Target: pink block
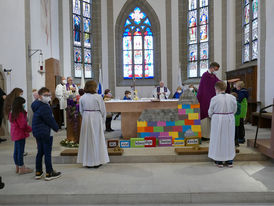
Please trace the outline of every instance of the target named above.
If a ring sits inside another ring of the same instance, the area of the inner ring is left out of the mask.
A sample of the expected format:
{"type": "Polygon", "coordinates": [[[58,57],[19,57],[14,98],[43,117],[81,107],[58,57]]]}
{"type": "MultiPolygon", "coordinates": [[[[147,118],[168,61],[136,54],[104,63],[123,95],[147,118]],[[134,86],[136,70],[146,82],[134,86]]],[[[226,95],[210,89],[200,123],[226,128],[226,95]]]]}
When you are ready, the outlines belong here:
{"type": "Polygon", "coordinates": [[[169,136],[169,132],[160,132],[160,136],[169,136]]]}
{"type": "Polygon", "coordinates": [[[179,115],[180,115],[184,114],[183,109],[179,109],[178,111],[179,115]]]}
{"type": "Polygon", "coordinates": [[[166,126],[166,122],[160,121],[158,123],[157,121],[157,126],[166,126]]]}

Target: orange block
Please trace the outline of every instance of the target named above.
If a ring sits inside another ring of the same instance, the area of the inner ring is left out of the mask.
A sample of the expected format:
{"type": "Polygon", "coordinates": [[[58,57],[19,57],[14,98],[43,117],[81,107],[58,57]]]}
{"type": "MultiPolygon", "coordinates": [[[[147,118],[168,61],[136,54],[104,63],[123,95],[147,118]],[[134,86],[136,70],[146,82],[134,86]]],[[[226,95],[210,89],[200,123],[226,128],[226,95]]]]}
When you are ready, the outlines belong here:
{"type": "Polygon", "coordinates": [[[140,133],[145,132],[145,128],[147,127],[137,127],[137,133],[140,133]]]}
{"type": "Polygon", "coordinates": [[[191,104],[191,109],[196,108],[200,108],[200,104],[193,104],[192,106],[191,104]]]}
{"type": "Polygon", "coordinates": [[[198,132],[198,137],[202,137],[201,132],[198,132]]]}
{"type": "Polygon", "coordinates": [[[185,120],[185,125],[194,125],[194,120],[185,120]]]}
{"type": "Polygon", "coordinates": [[[153,132],[153,127],[145,127],[145,132],[153,132]]]}

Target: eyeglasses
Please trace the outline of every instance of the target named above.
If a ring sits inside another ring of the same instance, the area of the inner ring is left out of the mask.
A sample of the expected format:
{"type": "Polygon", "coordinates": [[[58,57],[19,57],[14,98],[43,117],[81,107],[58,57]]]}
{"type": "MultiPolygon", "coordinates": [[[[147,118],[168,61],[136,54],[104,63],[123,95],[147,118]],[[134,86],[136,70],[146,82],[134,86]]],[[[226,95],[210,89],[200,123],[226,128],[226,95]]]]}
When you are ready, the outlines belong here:
{"type": "Polygon", "coordinates": [[[46,95],[41,95],[47,97],[51,97],[51,94],[44,94],[46,95]]]}

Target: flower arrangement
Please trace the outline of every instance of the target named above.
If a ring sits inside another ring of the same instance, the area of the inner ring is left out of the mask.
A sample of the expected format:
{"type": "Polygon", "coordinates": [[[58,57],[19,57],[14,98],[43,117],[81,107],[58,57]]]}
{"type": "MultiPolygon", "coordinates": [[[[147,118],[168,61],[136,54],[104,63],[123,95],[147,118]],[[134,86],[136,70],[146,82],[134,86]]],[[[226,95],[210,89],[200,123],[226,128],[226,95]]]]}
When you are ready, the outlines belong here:
{"type": "Polygon", "coordinates": [[[71,98],[67,100],[67,105],[66,112],[67,110],[68,119],[69,123],[73,124],[73,131],[76,136],[77,136],[78,131],[79,123],[78,119],[80,115],[79,108],[79,104],[77,100],[71,98]]]}
{"type": "Polygon", "coordinates": [[[65,139],[61,141],[60,144],[62,146],[72,148],[78,148],[79,146],[79,144],[73,141],[69,141],[68,139],[65,139]]]}

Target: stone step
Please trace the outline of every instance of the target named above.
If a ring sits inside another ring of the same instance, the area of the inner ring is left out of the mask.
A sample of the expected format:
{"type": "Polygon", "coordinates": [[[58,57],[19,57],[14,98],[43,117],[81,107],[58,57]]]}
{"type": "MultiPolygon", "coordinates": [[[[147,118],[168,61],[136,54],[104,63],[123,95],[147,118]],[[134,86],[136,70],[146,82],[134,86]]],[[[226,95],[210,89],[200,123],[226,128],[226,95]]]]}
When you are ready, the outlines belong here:
{"type": "Polygon", "coordinates": [[[65,205],[67,204],[72,205],[76,205],[109,204],[163,204],[213,204],[220,203],[224,204],[233,203],[241,203],[245,204],[250,203],[252,204],[257,203],[274,203],[274,192],[212,192],[208,193],[169,193],[161,194],[163,193],[125,194],[42,194],[10,195],[0,195],[0,205],[11,205],[20,203],[20,205],[65,205]]]}

